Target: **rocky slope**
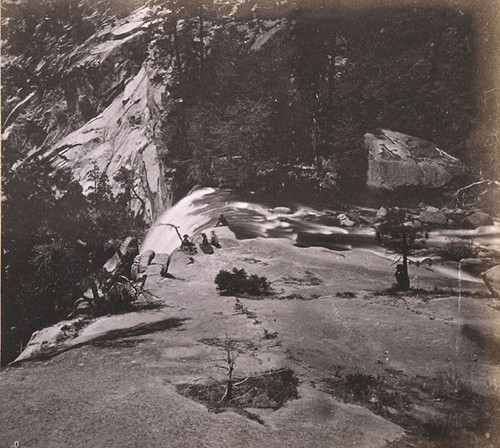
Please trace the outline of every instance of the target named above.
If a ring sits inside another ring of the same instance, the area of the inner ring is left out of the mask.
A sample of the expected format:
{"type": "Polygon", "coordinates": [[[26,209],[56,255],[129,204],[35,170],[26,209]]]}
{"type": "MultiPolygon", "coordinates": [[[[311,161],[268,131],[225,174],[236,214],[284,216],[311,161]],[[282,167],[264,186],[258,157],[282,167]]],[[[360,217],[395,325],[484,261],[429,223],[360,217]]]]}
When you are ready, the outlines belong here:
{"type": "Polygon", "coordinates": [[[484,297],[485,288],[480,285],[443,277],[432,266],[411,267],[413,285],[428,290],[416,295],[381,296],[376,292],[393,281],[391,261],[368,251],[358,249],[340,254],[321,248],[297,248],[287,239],[255,239],[239,242],[228,229],[216,228],[222,247],[212,255],[197,254],[192,263],[186,255],[176,251],[171,260],[169,278],[162,278],[155,264],[149,269],[146,287],[151,294],[140,301],[144,309],[125,315],[103,317],[55,344],[41,359],[6,369],[2,374],[0,411],[4,427],[0,439],[7,447],[17,441],[23,446],[121,446],[128,443],[133,446],[250,446],[256,444],[272,447],[337,446],[383,447],[388,446],[440,446],[442,434],[458,446],[495,446],[500,436],[496,426],[497,405],[492,401],[498,392],[498,330],[495,324],[499,305],[484,297]],[[292,369],[299,378],[298,397],[276,410],[258,406],[244,409],[228,407],[221,413],[211,413],[204,405],[179,392],[179,385],[209,384],[214,380],[224,385],[224,341],[230,340],[235,354],[235,377],[241,380],[278,368],[292,369]],[[215,291],[214,278],[219,269],[244,268],[247,272],[266,276],[272,281],[273,295],[261,298],[221,296],[215,291]],[[354,379],[376,381],[376,386],[356,390],[354,379]],[[486,409],[490,419],[473,423],[486,409]]]}

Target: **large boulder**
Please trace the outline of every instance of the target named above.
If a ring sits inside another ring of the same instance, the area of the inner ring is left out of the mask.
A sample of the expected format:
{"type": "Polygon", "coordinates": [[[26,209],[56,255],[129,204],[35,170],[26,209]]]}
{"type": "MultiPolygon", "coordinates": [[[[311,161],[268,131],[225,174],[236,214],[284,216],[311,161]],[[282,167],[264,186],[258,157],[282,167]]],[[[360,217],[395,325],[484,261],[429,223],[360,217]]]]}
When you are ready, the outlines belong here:
{"type": "Polygon", "coordinates": [[[367,186],[372,189],[389,191],[404,187],[418,187],[434,189],[443,187],[458,178],[465,176],[467,172],[465,166],[456,158],[437,148],[434,144],[416,137],[388,130],[381,130],[378,134],[367,133],[364,138],[368,154],[367,186]]]}
{"type": "Polygon", "coordinates": [[[146,272],[147,268],[151,263],[155,257],[155,251],[151,250],[144,250],[140,255],[135,256],[131,269],[131,277],[133,280],[137,280],[140,274],[146,272]]]}
{"type": "Polygon", "coordinates": [[[114,253],[112,257],[108,259],[103,268],[111,274],[116,274],[120,273],[128,276],[134,259],[139,253],[139,247],[137,239],[133,237],[127,237],[121,245],[119,249],[114,253]]]}
{"type": "Polygon", "coordinates": [[[482,273],[482,278],[488,288],[494,297],[500,297],[500,265],[497,265],[482,273]]]}
{"type": "Polygon", "coordinates": [[[463,220],[463,226],[469,228],[475,228],[483,226],[492,225],[495,223],[489,214],[482,212],[475,212],[468,216],[463,220]]]}

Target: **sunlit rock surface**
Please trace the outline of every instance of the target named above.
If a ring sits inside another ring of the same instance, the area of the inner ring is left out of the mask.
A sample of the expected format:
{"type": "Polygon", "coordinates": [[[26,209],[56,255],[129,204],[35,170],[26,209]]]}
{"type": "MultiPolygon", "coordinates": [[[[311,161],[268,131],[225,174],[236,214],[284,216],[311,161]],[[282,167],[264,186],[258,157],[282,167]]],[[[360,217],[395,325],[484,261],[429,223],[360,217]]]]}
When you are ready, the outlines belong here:
{"type": "Polygon", "coordinates": [[[381,190],[393,190],[403,187],[420,187],[433,189],[445,186],[457,178],[466,175],[466,169],[458,159],[437,148],[434,144],[416,137],[388,130],[382,130],[377,135],[369,133],[365,134],[365,143],[368,153],[368,163],[367,184],[369,188],[381,190]]]}

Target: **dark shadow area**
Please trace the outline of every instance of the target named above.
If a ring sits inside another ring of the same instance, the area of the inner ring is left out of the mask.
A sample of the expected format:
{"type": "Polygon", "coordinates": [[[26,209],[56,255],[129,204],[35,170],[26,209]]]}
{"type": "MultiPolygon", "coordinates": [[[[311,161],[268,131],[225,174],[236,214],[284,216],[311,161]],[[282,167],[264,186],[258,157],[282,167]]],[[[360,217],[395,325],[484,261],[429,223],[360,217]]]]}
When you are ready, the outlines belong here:
{"type": "Polygon", "coordinates": [[[98,342],[114,340],[124,338],[134,337],[161,331],[164,331],[180,327],[188,319],[168,318],[168,319],[150,323],[141,324],[131,328],[113,330],[93,340],[94,343],[98,342]]]}
{"type": "MultiPolygon", "coordinates": [[[[374,413],[404,428],[406,432],[404,438],[387,445],[391,448],[409,447],[420,448],[469,448],[483,446],[484,435],[498,418],[498,404],[493,398],[483,396],[473,391],[469,385],[447,374],[441,374],[434,378],[422,377],[411,377],[396,371],[388,371],[388,376],[378,376],[357,372],[342,374],[340,365],[335,374],[324,380],[325,387],[324,391],[347,403],[353,403],[366,407],[374,413]]],[[[499,440],[500,433],[491,434],[488,432],[492,446],[499,440]]]]}
{"type": "Polygon", "coordinates": [[[476,344],[481,350],[484,350],[489,361],[499,365],[500,361],[500,339],[490,334],[486,334],[479,329],[472,326],[468,324],[464,324],[462,328],[462,334],[468,339],[472,342],[476,344]]]}
{"type": "Polygon", "coordinates": [[[113,330],[99,337],[70,346],[64,346],[54,347],[47,349],[43,352],[38,354],[32,358],[9,364],[14,367],[19,366],[25,362],[33,360],[46,360],[65,352],[90,344],[101,347],[110,346],[116,347],[120,346],[123,347],[140,342],[140,340],[136,340],[132,342],[121,341],[122,339],[131,338],[156,332],[169,330],[177,328],[183,325],[187,318],[182,319],[176,318],[170,318],[160,321],[141,324],[131,328],[113,330]],[[121,342],[112,343],[118,340],[121,342]]]}
{"type": "Polygon", "coordinates": [[[115,339],[111,340],[93,341],[91,344],[92,346],[100,348],[129,348],[134,347],[146,340],[145,338],[126,338],[124,339],[115,339]]]}

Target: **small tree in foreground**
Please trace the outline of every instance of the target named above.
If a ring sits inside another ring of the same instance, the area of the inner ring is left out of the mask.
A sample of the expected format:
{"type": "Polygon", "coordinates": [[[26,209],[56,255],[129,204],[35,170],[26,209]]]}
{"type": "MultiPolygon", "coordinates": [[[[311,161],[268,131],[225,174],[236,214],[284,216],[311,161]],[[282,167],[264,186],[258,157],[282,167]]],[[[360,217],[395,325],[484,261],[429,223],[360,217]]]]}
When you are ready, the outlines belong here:
{"type": "Polygon", "coordinates": [[[421,244],[416,240],[424,236],[421,231],[415,228],[411,221],[407,220],[405,211],[396,208],[388,211],[385,219],[377,228],[376,235],[378,241],[390,251],[397,255],[396,280],[396,286],[398,290],[407,291],[410,287],[410,281],[408,271],[408,257],[414,249],[418,248],[421,244]]]}

